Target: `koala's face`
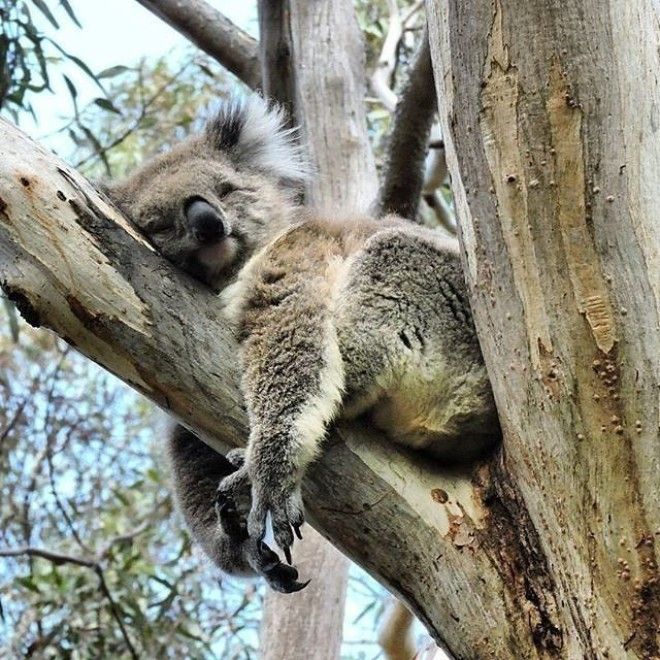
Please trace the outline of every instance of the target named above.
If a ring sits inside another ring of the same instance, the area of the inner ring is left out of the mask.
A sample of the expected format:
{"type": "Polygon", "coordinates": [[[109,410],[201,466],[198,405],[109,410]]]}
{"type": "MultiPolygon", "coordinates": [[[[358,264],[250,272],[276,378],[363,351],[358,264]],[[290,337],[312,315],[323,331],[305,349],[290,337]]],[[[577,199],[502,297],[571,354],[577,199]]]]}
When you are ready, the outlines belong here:
{"type": "Polygon", "coordinates": [[[246,102],[225,107],[202,134],[188,139],[170,151],[151,160],[126,181],[109,187],[109,196],[162,254],[179,268],[215,288],[221,287],[256,249],[290,222],[293,211],[291,183],[304,176],[297,151],[290,141],[290,134],[282,128],[282,117],[279,111],[268,111],[264,102],[256,96],[246,102]]]}

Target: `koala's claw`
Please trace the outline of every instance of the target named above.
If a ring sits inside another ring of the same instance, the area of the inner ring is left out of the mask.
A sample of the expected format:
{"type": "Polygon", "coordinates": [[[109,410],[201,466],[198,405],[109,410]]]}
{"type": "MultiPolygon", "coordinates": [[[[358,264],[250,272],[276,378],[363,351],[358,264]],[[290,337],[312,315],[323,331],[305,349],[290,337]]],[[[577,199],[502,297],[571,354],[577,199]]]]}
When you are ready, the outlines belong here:
{"type": "Polygon", "coordinates": [[[252,507],[248,520],[248,532],[252,538],[261,539],[265,535],[267,515],[270,511],[274,538],[278,546],[284,553],[289,565],[291,561],[291,554],[290,549],[294,542],[294,535],[301,539],[300,527],[304,521],[303,506],[299,486],[293,486],[288,493],[285,491],[275,492],[260,488],[253,488],[253,500],[252,507]]]}
{"type": "Polygon", "coordinates": [[[293,567],[280,563],[268,571],[263,572],[271,588],[281,593],[294,593],[299,591],[306,587],[310,581],[302,582],[298,582],[298,571],[293,567]]]}
{"type": "Polygon", "coordinates": [[[298,581],[298,572],[295,567],[282,563],[276,553],[268,547],[268,545],[262,541],[257,542],[258,557],[257,564],[258,572],[267,580],[271,588],[276,591],[282,593],[291,593],[299,591],[308,585],[309,581],[302,583],[298,581]]]}

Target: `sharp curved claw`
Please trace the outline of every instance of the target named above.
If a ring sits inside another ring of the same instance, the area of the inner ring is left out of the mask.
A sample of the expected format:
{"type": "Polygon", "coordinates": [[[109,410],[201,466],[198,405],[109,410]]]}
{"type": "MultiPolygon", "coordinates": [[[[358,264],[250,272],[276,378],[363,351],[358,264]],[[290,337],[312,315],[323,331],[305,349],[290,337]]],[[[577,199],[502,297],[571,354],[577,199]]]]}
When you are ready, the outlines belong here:
{"type": "Polygon", "coordinates": [[[274,590],[281,593],[293,593],[301,590],[309,584],[310,580],[303,582],[298,582],[298,571],[294,568],[281,563],[272,569],[264,572],[270,586],[274,590]]]}
{"type": "Polygon", "coordinates": [[[288,564],[292,566],[292,557],[291,552],[289,547],[284,547],[283,550],[286,559],[288,564]]]}
{"type": "Polygon", "coordinates": [[[292,593],[300,591],[306,587],[311,581],[311,579],[304,582],[300,582],[296,581],[289,585],[288,591],[285,592],[287,593],[292,593]]]}
{"type": "Polygon", "coordinates": [[[258,545],[260,556],[260,560],[262,565],[261,570],[267,573],[281,565],[279,558],[276,553],[271,550],[263,541],[258,541],[258,545]]]}
{"type": "Polygon", "coordinates": [[[300,532],[301,525],[293,525],[293,528],[297,537],[299,540],[303,540],[303,537],[301,531],[300,532]]]}

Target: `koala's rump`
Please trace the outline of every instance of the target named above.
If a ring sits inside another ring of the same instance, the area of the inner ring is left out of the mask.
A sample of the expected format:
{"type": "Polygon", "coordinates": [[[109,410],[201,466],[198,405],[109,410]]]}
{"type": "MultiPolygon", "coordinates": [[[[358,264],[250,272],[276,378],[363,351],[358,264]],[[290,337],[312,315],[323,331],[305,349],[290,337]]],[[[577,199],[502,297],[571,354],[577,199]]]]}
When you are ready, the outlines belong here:
{"type": "Polygon", "coordinates": [[[458,256],[431,232],[404,226],[382,230],[367,240],[362,250],[354,256],[336,298],[336,318],[339,346],[344,362],[346,389],[344,415],[349,417],[368,413],[375,424],[397,442],[453,460],[469,458],[483,451],[487,436],[483,430],[497,428],[497,419],[491,391],[474,328],[458,256]]]}

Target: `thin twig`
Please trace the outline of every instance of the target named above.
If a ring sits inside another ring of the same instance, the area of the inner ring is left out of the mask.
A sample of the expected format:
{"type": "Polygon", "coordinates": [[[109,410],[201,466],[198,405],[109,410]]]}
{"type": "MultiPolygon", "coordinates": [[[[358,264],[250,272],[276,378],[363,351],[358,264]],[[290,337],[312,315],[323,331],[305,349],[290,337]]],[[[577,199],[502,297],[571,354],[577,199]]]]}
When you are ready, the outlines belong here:
{"type": "Polygon", "coordinates": [[[138,660],[139,656],[133,646],[127,631],[122,620],[120,611],[107,585],[102,568],[99,564],[95,564],[94,569],[99,579],[100,587],[102,592],[109,601],[112,614],[116,621],[119,627],[130,655],[134,660],[138,660]]]}

